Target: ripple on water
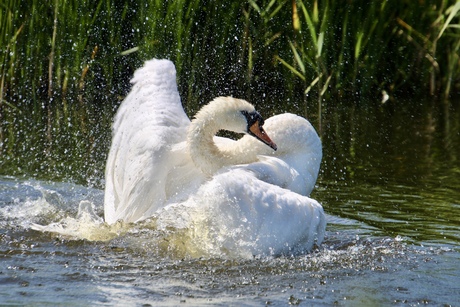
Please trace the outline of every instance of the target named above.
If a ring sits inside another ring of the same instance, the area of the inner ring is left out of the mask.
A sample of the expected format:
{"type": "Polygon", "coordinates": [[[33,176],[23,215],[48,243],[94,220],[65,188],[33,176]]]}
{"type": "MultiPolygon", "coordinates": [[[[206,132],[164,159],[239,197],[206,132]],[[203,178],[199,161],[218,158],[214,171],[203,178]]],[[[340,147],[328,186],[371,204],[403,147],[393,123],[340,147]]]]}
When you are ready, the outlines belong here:
{"type": "Polygon", "coordinates": [[[460,259],[458,251],[442,244],[425,247],[416,245],[409,237],[389,236],[384,230],[361,221],[329,215],[327,233],[323,244],[307,254],[252,258],[242,258],[188,253],[187,239],[182,230],[172,229],[158,230],[154,219],[134,225],[117,224],[111,228],[101,222],[102,192],[68,184],[47,185],[35,182],[10,182],[2,187],[0,210],[2,227],[0,231],[0,301],[9,304],[65,304],[118,305],[127,304],[174,305],[185,303],[194,305],[217,304],[259,305],[267,303],[275,305],[296,304],[333,305],[408,304],[459,305],[458,284],[460,273],[460,259]],[[70,233],[58,235],[33,231],[30,227],[34,223],[63,225],[65,220],[69,229],[72,216],[75,221],[87,226],[90,233],[100,233],[101,238],[77,238],[70,233]],[[90,204],[82,207],[79,216],[75,206],[90,198],[90,204]],[[50,195],[54,191],[59,194],[46,199],[41,191],[44,186],[50,195]],[[88,227],[88,221],[93,221],[95,229],[88,227]]]}

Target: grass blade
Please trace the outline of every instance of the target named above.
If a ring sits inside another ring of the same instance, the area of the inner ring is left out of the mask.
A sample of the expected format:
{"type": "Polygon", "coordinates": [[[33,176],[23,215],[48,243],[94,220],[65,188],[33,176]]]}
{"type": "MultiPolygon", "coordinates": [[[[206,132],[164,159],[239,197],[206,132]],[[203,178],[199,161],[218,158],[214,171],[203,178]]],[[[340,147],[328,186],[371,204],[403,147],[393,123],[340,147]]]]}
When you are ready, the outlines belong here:
{"type": "Polygon", "coordinates": [[[317,49],[317,37],[315,27],[305,6],[302,1],[301,3],[302,11],[303,11],[305,19],[307,23],[308,28],[310,33],[310,36],[313,42],[313,44],[317,49]]]}
{"type": "Polygon", "coordinates": [[[305,74],[305,66],[301,58],[292,42],[289,42],[289,43],[294,54],[295,59],[303,75],[305,74]]]}
{"type": "Polygon", "coordinates": [[[455,5],[452,6],[445,11],[451,10],[451,11],[443,26],[438,35],[437,39],[439,39],[443,34],[447,27],[450,23],[452,20],[457,14],[460,9],[460,1],[457,1],[455,5]]]}
{"type": "Polygon", "coordinates": [[[316,85],[319,81],[321,78],[323,74],[322,73],[314,79],[307,88],[304,92],[304,94],[308,94],[312,87],[316,85]]]}
{"type": "Polygon", "coordinates": [[[319,58],[321,57],[322,51],[324,40],[324,32],[321,32],[318,37],[317,46],[317,53],[316,57],[319,58]]]}
{"type": "Polygon", "coordinates": [[[304,81],[306,80],[304,76],[296,69],[281,58],[278,56],[274,57],[279,61],[293,73],[296,75],[304,81]]]}

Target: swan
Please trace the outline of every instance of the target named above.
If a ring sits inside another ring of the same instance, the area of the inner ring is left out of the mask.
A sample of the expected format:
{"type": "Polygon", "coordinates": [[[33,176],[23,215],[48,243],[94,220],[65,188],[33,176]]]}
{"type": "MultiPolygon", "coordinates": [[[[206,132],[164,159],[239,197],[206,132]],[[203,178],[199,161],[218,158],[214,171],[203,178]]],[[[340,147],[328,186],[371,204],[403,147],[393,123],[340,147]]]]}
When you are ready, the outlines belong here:
{"type": "MultiPolygon", "coordinates": [[[[264,128],[279,148],[275,152],[248,134],[238,141],[247,148],[246,152],[250,155],[264,153],[258,156],[259,161],[244,165],[235,165],[216,172],[212,178],[202,184],[185,202],[169,204],[159,211],[157,223],[159,228],[167,229],[172,226],[177,229],[192,228],[188,233],[190,240],[188,250],[197,249],[198,246],[206,246],[209,254],[210,246],[219,247],[214,252],[217,256],[221,254],[243,256],[249,258],[253,255],[273,255],[309,251],[315,243],[319,244],[323,240],[325,225],[323,209],[319,203],[308,197],[316,181],[322,156],[321,143],[316,132],[309,122],[300,116],[286,113],[274,116],[266,120],[264,128]]],[[[204,252],[198,249],[195,255],[200,255],[204,252]]]]}
{"type": "Polygon", "coordinates": [[[318,175],[322,154],[321,142],[315,130],[307,120],[299,116],[289,113],[273,116],[265,121],[249,102],[231,97],[218,97],[202,108],[191,121],[184,112],[177,88],[175,67],[171,61],[152,59],[136,71],[132,80],[133,88],[117,110],[112,130],[112,142],[107,161],[105,174],[104,219],[109,225],[121,220],[125,222],[138,222],[154,216],[158,217],[159,225],[192,228],[194,241],[202,243],[207,240],[225,250],[235,250],[255,254],[280,253],[297,249],[310,250],[314,243],[321,244],[325,230],[325,219],[322,207],[316,200],[308,197],[314,186],[318,175]],[[245,134],[237,141],[214,136],[220,130],[227,130],[245,134]]]}

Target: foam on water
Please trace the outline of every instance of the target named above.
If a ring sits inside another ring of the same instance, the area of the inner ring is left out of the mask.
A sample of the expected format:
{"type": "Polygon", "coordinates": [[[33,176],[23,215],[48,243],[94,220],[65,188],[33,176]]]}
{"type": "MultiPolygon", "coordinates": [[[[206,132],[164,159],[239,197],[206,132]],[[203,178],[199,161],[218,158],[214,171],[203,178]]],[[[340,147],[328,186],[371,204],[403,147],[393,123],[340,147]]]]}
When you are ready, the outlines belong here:
{"type": "Polygon", "coordinates": [[[164,210],[162,215],[135,224],[119,222],[109,225],[102,220],[102,192],[98,193],[86,188],[70,184],[46,184],[35,181],[14,182],[7,180],[2,180],[2,200],[0,210],[0,218],[3,228],[19,227],[26,230],[30,229],[50,234],[66,240],[75,240],[102,241],[147,252],[175,257],[200,257],[205,256],[212,257],[251,256],[236,251],[230,252],[217,246],[219,239],[210,240],[212,232],[218,229],[208,229],[210,216],[206,206],[173,206],[168,210],[164,210]],[[96,196],[88,197],[93,192],[96,196]]]}
{"type": "MultiPolygon", "coordinates": [[[[16,183],[10,187],[0,209],[0,218],[11,227],[19,226],[24,229],[30,229],[50,234],[66,240],[75,240],[102,241],[160,255],[172,257],[212,257],[252,259],[256,255],[267,254],[259,250],[258,240],[267,240],[267,238],[248,235],[244,227],[251,227],[244,218],[246,213],[240,213],[238,208],[230,203],[224,208],[215,205],[216,200],[204,195],[185,203],[173,204],[162,210],[158,211],[156,216],[138,223],[124,223],[120,221],[114,224],[109,225],[102,220],[102,191],[90,189],[71,184],[48,184],[27,181],[16,183]],[[16,196],[27,190],[26,196],[20,199],[16,196]],[[229,216],[234,216],[234,220],[229,221],[229,216]]],[[[292,253],[304,252],[300,249],[292,247],[292,253]]]]}
{"type": "MultiPolygon", "coordinates": [[[[212,209],[212,200],[206,201],[205,197],[201,198],[201,203],[189,202],[169,206],[150,219],[136,223],[126,223],[120,222],[109,225],[102,220],[102,191],[82,187],[72,184],[48,184],[37,182],[15,182],[2,180],[2,200],[0,208],[0,220],[3,228],[18,227],[48,233],[66,240],[82,240],[104,242],[112,246],[118,246],[152,254],[178,259],[183,258],[199,258],[252,259],[255,255],[253,238],[245,237],[244,228],[231,229],[224,227],[225,214],[219,214],[218,209],[212,209]]],[[[343,246],[350,245],[345,254],[361,253],[363,246],[358,245],[357,235],[364,237],[377,229],[356,221],[328,215],[327,220],[332,227],[342,230],[339,237],[329,231],[324,245],[329,248],[322,247],[324,260],[342,252],[343,246]],[[347,229],[351,229],[352,235],[347,237],[347,229]]],[[[392,252],[392,243],[403,243],[407,240],[399,236],[386,241],[388,253],[392,252]]],[[[298,251],[293,250],[293,254],[299,255],[298,251]]],[[[386,249],[378,247],[379,252],[386,249]]]]}
{"type": "Polygon", "coordinates": [[[26,229],[32,229],[44,232],[52,232],[70,239],[77,240],[85,239],[90,240],[108,240],[117,235],[117,223],[112,227],[107,227],[99,215],[94,212],[101,209],[99,200],[99,207],[93,202],[103,195],[96,190],[69,184],[46,184],[35,181],[16,182],[0,180],[2,187],[2,197],[0,205],[0,216],[4,227],[20,227],[26,229]]]}

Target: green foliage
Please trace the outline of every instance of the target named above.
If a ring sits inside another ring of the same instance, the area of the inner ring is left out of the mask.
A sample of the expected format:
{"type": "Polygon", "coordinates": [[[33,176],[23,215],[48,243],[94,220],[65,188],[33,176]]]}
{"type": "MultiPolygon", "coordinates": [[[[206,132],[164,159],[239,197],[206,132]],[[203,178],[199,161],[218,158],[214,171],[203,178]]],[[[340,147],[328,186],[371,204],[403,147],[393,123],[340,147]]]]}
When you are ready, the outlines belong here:
{"type": "Polygon", "coordinates": [[[320,130],[329,106],[336,104],[381,104],[382,90],[391,97],[428,94],[446,100],[460,92],[460,2],[451,0],[401,1],[270,0],[226,1],[192,0],[163,1],[61,0],[4,0],[0,6],[0,174],[24,174],[81,181],[91,178],[102,178],[105,157],[110,140],[110,124],[116,108],[130,87],[129,81],[134,71],[144,60],[154,57],[171,59],[177,66],[179,88],[187,111],[192,114],[204,103],[219,95],[232,95],[250,100],[268,116],[273,113],[289,111],[309,116],[320,130]]]}

